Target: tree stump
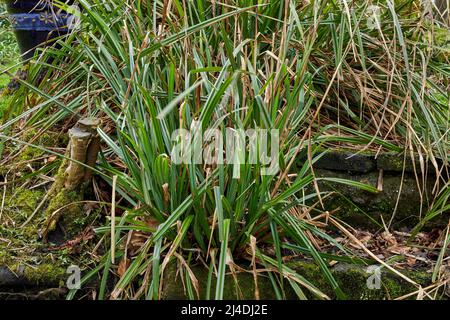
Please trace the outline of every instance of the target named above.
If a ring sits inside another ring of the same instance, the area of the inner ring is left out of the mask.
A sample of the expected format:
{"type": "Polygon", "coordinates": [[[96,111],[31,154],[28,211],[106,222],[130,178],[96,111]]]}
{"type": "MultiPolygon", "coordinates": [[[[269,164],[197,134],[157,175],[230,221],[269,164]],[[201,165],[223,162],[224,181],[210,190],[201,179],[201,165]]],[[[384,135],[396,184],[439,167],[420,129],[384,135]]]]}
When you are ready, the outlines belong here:
{"type": "Polygon", "coordinates": [[[69,131],[70,140],[66,152],[66,158],[61,165],[53,185],[49,191],[48,197],[50,200],[46,210],[47,217],[47,222],[41,234],[45,241],[47,240],[49,233],[55,230],[58,223],[62,228],[67,239],[75,236],[82,231],[85,215],[82,204],[86,188],[92,179],[93,174],[92,169],[95,165],[100,147],[100,139],[98,135],[97,130],[100,124],[100,120],[93,118],[85,118],[78,121],[76,125],[69,131]]]}

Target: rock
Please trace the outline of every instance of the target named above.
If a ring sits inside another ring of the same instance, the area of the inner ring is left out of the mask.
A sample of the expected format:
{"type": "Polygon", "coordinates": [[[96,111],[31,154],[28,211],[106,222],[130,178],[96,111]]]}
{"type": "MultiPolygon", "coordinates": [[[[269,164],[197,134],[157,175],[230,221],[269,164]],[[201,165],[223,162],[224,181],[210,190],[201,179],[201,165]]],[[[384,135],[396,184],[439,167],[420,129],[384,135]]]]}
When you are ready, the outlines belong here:
{"type": "MultiPolygon", "coordinates": [[[[355,187],[339,183],[318,180],[318,183],[320,191],[331,191],[336,193],[325,200],[325,208],[329,211],[339,208],[339,210],[335,215],[355,228],[363,228],[371,230],[382,228],[382,216],[385,223],[388,224],[392,217],[393,222],[392,226],[396,228],[406,227],[413,228],[420,220],[426,212],[429,205],[428,199],[432,198],[431,193],[434,181],[430,179],[425,182],[425,193],[423,199],[421,199],[415,176],[412,174],[405,174],[402,182],[401,175],[389,173],[383,174],[382,191],[375,194],[360,189],[355,187]],[[392,216],[398,200],[397,209],[393,218],[392,216]]],[[[365,174],[350,174],[345,172],[317,169],[315,171],[316,177],[332,177],[360,182],[376,187],[378,183],[379,176],[379,172],[372,172],[365,174]]],[[[449,218],[448,214],[443,214],[429,221],[425,228],[429,229],[446,226],[449,218]]],[[[315,192],[311,186],[309,192],[315,192]]]]}
{"type": "Polygon", "coordinates": [[[64,269],[51,265],[46,264],[34,268],[27,266],[18,266],[14,271],[5,266],[0,266],[0,300],[43,300],[64,299],[67,292],[67,288],[65,288],[64,283],[66,276],[64,269]]]}
{"type": "MultiPolygon", "coordinates": [[[[393,273],[382,268],[379,269],[379,287],[368,285],[370,276],[374,273],[363,266],[342,263],[338,263],[330,270],[347,298],[351,300],[386,299],[393,299],[415,291],[416,287],[393,273]]],[[[312,262],[298,261],[285,264],[312,283],[332,299],[336,298],[333,290],[325,278],[319,266],[312,262]]],[[[176,299],[187,299],[187,295],[183,287],[183,283],[173,264],[166,271],[164,276],[163,299],[171,300],[176,299]]],[[[242,293],[242,297],[246,299],[254,299],[254,289],[253,274],[245,273],[237,273],[237,280],[242,293]]],[[[270,279],[260,274],[258,278],[258,285],[261,299],[272,300],[276,298],[270,279]]],[[[200,288],[200,298],[205,300],[208,275],[208,270],[202,266],[193,266],[192,270],[197,278],[200,288]]],[[[430,283],[432,277],[424,271],[403,271],[406,276],[424,287],[430,283]]],[[[235,300],[239,295],[235,281],[231,275],[227,275],[225,283],[224,299],[235,300]]],[[[284,281],[284,287],[287,300],[296,300],[296,296],[288,281],[284,281]]],[[[216,279],[213,275],[211,292],[210,297],[214,298],[214,287],[216,279]]],[[[309,299],[315,298],[303,287],[301,288],[309,299]]]]}
{"type": "MultiPolygon", "coordinates": [[[[227,275],[225,281],[224,300],[234,300],[239,299],[254,300],[255,298],[255,286],[252,273],[238,273],[238,284],[231,275],[227,275]]],[[[166,300],[183,300],[189,298],[183,287],[183,283],[176,269],[175,265],[171,264],[167,268],[164,274],[163,291],[161,299],[166,300]]],[[[199,283],[199,290],[201,299],[206,299],[207,294],[207,290],[206,286],[208,277],[208,270],[202,266],[195,266],[192,270],[197,278],[199,283]]],[[[267,300],[274,300],[276,297],[273,291],[271,283],[267,276],[259,276],[258,287],[260,295],[260,299],[267,300]]],[[[214,299],[215,294],[216,278],[214,275],[213,278],[210,290],[210,298],[214,299]]],[[[295,297],[293,291],[289,291],[289,296],[292,300],[295,297]]],[[[196,298],[195,290],[193,291],[196,298]]]]}
{"type": "MultiPolygon", "coordinates": [[[[415,170],[420,173],[420,163],[419,156],[416,154],[413,160],[408,154],[405,160],[403,153],[396,153],[390,152],[377,154],[372,152],[356,153],[355,151],[344,149],[336,149],[326,150],[322,149],[317,152],[316,155],[323,153],[320,158],[314,164],[314,168],[337,171],[345,171],[353,173],[367,173],[376,171],[381,169],[387,172],[391,172],[402,173],[404,168],[405,172],[410,173],[414,173],[415,170]]],[[[307,159],[304,154],[303,156],[299,157],[299,161],[302,165],[307,159]]],[[[431,161],[424,160],[429,168],[433,167],[431,161]]],[[[443,164],[442,160],[436,159],[437,165],[442,166],[443,164]]],[[[429,172],[434,175],[434,169],[429,172]]]]}
{"type": "Polygon", "coordinates": [[[7,287],[21,286],[30,287],[55,287],[53,286],[61,287],[65,285],[65,279],[67,276],[63,267],[46,263],[46,264],[39,265],[34,267],[21,265],[14,268],[4,266],[0,266],[0,288],[7,287]]]}
{"type": "Polygon", "coordinates": [[[332,170],[341,171],[345,171],[359,173],[365,173],[370,172],[376,170],[377,166],[374,155],[366,154],[358,154],[350,152],[345,151],[326,151],[322,156],[314,165],[314,168],[332,170]]]}
{"type": "Polygon", "coordinates": [[[386,172],[400,172],[400,173],[404,171],[410,173],[414,173],[414,164],[417,172],[421,171],[420,170],[420,165],[418,157],[415,158],[414,161],[408,155],[405,159],[403,154],[383,153],[385,154],[380,154],[377,158],[377,168],[385,171],[386,172]]]}
{"type": "Polygon", "coordinates": [[[25,279],[23,277],[23,266],[18,270],[15,273],[11,271],[8,267],[0,266],[0,289],[1,287],[10,286],[18,286],[25,285],[26,283],[25,279]]]}

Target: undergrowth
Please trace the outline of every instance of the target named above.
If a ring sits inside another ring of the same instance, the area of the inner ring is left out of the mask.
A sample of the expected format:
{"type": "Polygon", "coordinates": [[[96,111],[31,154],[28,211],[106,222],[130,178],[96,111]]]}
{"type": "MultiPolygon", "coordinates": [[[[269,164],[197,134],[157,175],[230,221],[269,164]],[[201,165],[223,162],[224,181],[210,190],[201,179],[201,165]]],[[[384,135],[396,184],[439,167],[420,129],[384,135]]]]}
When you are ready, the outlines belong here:
{"type": "MultiPolygon", "coordinates": [[[[133,298],[160,299],[164,286],[164,271],[171,264],[177,264],[190,298],[198,298],[199,284],[190,267],[202,265],[210,271],[206,286],[214,282],[215,291],[209,298],[223,299],[226,274],[237,275],[242,260],[255,277],[268,276],[276,299],[286,298],[287,287],[300,299],[311,297],[326,299],[332,298],[300,273],[287,267],[284,262],[286,256],[301,253],[319,267],[335,298],[347,298],[331,270],[330,263],[343,257],[353,263],[362,263],[351,251],[325,232],[329,225],[350,237],[346,228],[320,205],[327,194],[316,187],[318,179],[346,184],[376,193],[376,187],[352,181],[316,177],[311,165],[321,156],[318,150],[335,147],[349,147],[357,151],[392,152],[419,159],[416,170],[418,176],[431,172],[436,175],[435,201],[427,216],[444,213],[448,210],[449,113],[449,32],[446,17],[435,8],[426,9],[416,1],[229,1],[225,4],[212,1],[175,1],[168,2],[79,0],[82,10],[80,27],[59,43],[59,47],[40,50],[30,62],[27,78],[12,98],[12,108],[1,126],[2,138],[20,143],[18,130],[3,135],[6,129],[35,127],[42,132],[58,124],[67,129],[78,118],[87,116],[100,118],[103,149],[96,171],[117,195],[116,204],[123,208],[120,214],[96,230],[108,252],[96,261],[96,267],[85,274],[83,285],[101,273],[97,298],[133,298]],[[176,163],[172,155],[185,137],[172,138],[178,128],[202,133],[207,129],[218,129],[219,135],[208,137],[202,146],[210,146],[215,159],[225,158],[229,153],[213,152],[220,138],[225,136],[228,128],[278,130],[277,171],[261,161],[236,165],[217,163],[176,163]],[[335,249],[335,254],[325,254],[319,250],[317,242],[326,243],[335,249]],[[370,11],[371,5],[378,5],[380,16],[373,21],[370,11]],[[107,286],[114,276],[114,288],[107,286]],[[299,165],[298,158],[308,159],[299,165]]],[[[399,272],[369,252],[370,262],[381,263],[394,274],[399,272]]],[[[99,191],[97,195],[100,202],[112,201],[99,191]]],[[[421,286],[403,275],[417,288],[421,286]]]]}

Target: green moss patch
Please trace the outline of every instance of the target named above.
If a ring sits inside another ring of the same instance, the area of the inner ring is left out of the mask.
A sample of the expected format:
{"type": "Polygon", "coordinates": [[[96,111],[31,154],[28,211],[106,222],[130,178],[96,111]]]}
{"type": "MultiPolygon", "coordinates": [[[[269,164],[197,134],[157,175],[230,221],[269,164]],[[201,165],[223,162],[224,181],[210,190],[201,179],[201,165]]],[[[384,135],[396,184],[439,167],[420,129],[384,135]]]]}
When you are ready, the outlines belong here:
{"type": "MultiPolygon", "coordinates": [[[[89,249],[84,242],[76,243],[76,249],[64,245],[78,236],[89,223],[97,216],[95,212],[85,213],[82,201],[84,196],[81,190],[68,192],[61,188],[61,180],[64,176],[64,168],[60,168],[62,161],[57,158],[49,161],[47,152],[31,147],[22,148],[22,152],[17,153],[21,146],[17,146],[11,142],[7,142],[5,150],[5,158],[15,156],[8,163],[1,168],[1,182],[7,182],[0,190],[0,197],[3,201],[0,217],[0,268],[10,272],[10,277],[28,286],[51,287],[63,287],[66,277],[66,268],[73,264],[82,267],[92,262],[89,253],[89,249]],[[64,230],[59,230],[62,234],[57,241],[44,241],[43,232],[47,227],[49,219],[55,212],[61,214],[60,219],[54,223],[62,224],[64,230]],[[56,177],[56,183],[52,181],[47,177],[56,177]],[[82,245],[84,250],[79,250],[82,245]]],[[[36,130],[29,130],[21,135],[25,141],[36,138],[34,144],[51,147],[63,145],[63,138],[49,133],[38,135],[36,130]]],[[[0,288],[2,280],[0,271],[0,288]]]]}

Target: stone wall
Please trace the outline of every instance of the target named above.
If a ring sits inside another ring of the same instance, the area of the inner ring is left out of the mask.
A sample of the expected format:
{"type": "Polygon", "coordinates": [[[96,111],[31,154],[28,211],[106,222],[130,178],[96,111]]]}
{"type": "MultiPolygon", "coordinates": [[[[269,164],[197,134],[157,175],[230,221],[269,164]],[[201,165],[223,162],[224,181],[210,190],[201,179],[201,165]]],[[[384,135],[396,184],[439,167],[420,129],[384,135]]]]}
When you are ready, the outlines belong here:
{"type": "MultiPolygon", "coordinates": [[[[320,191],[327,191],[335,193],[324,201],[326,210],[330,211],[338,209],[336,216],[355,227],[374,229],[382,227],[383,221],[387,224],[392,220],[392,227],[397,228],[405,227],[413,228],[426,213],[435,196],[433,191],[436,181],[433,167],[428,163],[428,172],[423,179],[418,158],[413,161],[408,157],[405,162],[403,155],[389,154],[356,154],[345,151],[331,151],[325,153],[313,166],[316,177],[331,177],[355,181],[366,184],[379,189],[378,193],[373,193],[359,189],[355,187],[335,182],[323,181],[318,182],[320,191]]],[[[425,227],[429,229],[436,227],[445,227],[449,221],[449,213],[445,213],[429,222],[425,227]]],[[[309,192],[314,192],[312,186],[309,192]]]]}

